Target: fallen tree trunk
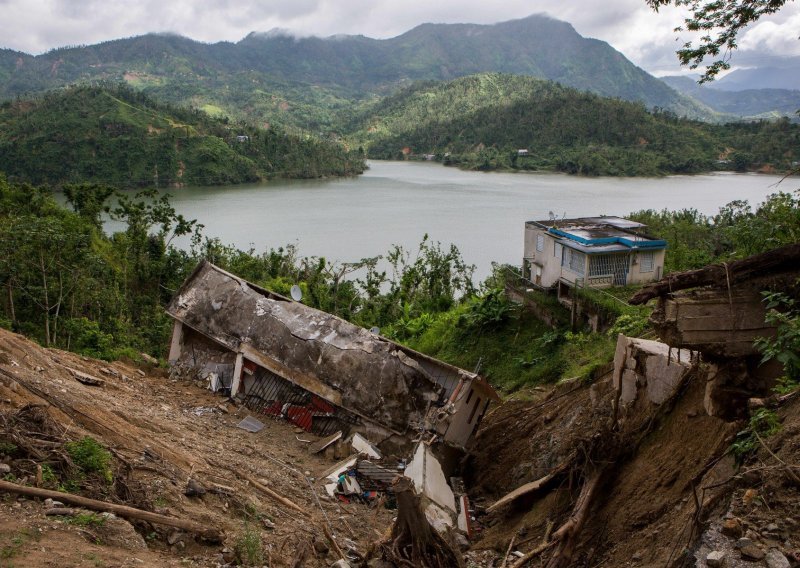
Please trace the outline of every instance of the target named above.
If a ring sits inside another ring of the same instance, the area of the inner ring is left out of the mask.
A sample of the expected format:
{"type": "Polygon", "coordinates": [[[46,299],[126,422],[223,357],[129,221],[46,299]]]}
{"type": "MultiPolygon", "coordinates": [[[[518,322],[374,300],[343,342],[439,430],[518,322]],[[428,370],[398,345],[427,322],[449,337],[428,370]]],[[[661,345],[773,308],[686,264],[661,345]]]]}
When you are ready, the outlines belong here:
{"type": "Polygon", "coordinates": [[[796,270],[800,260],[800,243],[796,243],[743,259],[724,264],[712,264],[700,269],[670,274],[661,280],[643,288],[630,299],[629,303],[633,305],[643,304],[651,299],[672,292],[684,289],[714,284],[721,285],[732,285],[741,281],[756,277],[762,276],[771,272],[779,272],[787,270],[796,270]]]}
{"type": "Polygon", "coordinates": [[[397,567],[420,568],[444,568],[463,567],[462,555],[430,525],[420,506],[420,500],[414,490],[413,483],[409,478],[398,476],[392,484],[396,498],[398,510],[397,519],[392,529],[390,538],[373,549],[379,557],[397,567]]]}
{"type": "Polygon", "coordinates": [[[146,521],[151,523],[174,527],[197,534],[211,542],[218,543],[223,541],[222,532],[194,522],[182,519],[170,517],[126,506],[97,500],[67,493],[19,485],[6,481],[0,480],[0,490],[27,496],[53,499],[62,502],[92,510],[112,513],[121,517],[146,521]]]}

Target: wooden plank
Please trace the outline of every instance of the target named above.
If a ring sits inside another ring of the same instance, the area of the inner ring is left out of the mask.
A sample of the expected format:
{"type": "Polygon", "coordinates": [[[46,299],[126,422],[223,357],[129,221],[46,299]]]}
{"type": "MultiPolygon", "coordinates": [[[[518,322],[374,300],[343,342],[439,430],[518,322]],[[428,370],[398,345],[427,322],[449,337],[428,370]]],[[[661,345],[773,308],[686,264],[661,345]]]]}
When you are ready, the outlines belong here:
{"type": "Polygon", "coordinates": [[[677,328],[682,331],[723,330],[762,330],[766,328],[765,324],[764,313],[759,315],[745,312],[739,312],[732,314],[717,314],[708,316],[686,317],[679,318],[676,323],[677,328]]]}

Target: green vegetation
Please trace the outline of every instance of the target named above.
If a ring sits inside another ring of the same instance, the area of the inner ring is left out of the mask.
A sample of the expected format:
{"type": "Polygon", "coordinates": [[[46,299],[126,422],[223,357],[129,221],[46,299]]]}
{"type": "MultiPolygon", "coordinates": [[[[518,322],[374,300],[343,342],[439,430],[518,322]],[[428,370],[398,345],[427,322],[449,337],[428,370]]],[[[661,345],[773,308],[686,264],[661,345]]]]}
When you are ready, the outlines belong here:
{"type": "Polygon", "coordinates": [[[103,515],[92,512],[87,512],[85,513],[80,513],[66,518],[64,521],[70,524],[81,527],[101,527],[105,524],[107,519],[103,515]]]}
{"type": "Polygon", "coordinates": [[[48,93],[34,99],[8,102],[0,106],[0,169],[12,180],[38,184],[62,185],[89,182],[113,185],[120,188],[226,184],[248,182],[274,177],[307,178],[361,173],[365,166],[362,155],[348,151],[340,144],[306,136],[291,135],[276,127],[261,129],[212,117],[202,112],[160,104],[124,85],[111,87],[76,87],[48,93]]]}
{"type": "Polygon", "coordinates": [[[237,537],[234,544],[234,550],[239,561],[245,565],[250,566],[261,566],[264,562],[264,553],[260,533],[246,522],[241,532],[237,537]]]}
{"type": "Polygon", "coordinates": [[[113,481],[113,473],[111,468],[112,462],[112,457],[110,453],[94,439],[88,436],[74,442],[69,442],[65,444],[65,449],[73,462],[79,469],[82,475],[95,475],[109,484],[113,481]]]}
{"type": "MultiPolygon", "coordinates": [[[[38,532],[27,529],[22,529],[9,535],[0,535],[0,560],[8,560],[17,556],[30,541],[38,541],[40,537],[38,532]]],[[[8,564],[9,567],[13,565],[8,564]]]]}
{"type": "Polygon", "coordinates": [[[371,158],[402,159],[408,155],[434,155],[445,164],[473,170],[552,170],[581,175],[646,176],[710,171],[724,167],[745,170],[768,166],[783,171],[791,170],[791,163],[800,159],[800,126],[787,121],[714,125],[678,118],[668,111],[649,112],[643,105],[594,95],[530,77],[496,74],[483,74],[458,79],[448,83],[430,82],[417,84],[369,106],[348,126],[357,142],[367,148],[371,158]],[[718,163],[721,157],[729,160],[730,166],[718,163]]]}
{"type": "MultiPolygon", "coordinates": [[[[763,292],[767,310],[766,322],[776,327],[776,336],[771,338],[761,338],[756,341],[756,345],[764,355],[761,363],[774,360],[782,365],[785,373],[778,385],[777,390],[780,394],[786,394],[800,388],[800,302],[784,292],[763,292]]],[[[800,281],[795,284],[800,286],[800,281]]]]}
{"type": "MultiPolygon", "coordinates": [[[[369,328],[377,325],[386,336],[461,367],[479,370],[506,392],[536,383],[574,377],[591,378],[612,358],[616,333],[647,334],[647,309],[626,305],[632,289],[582,290],[578,294],[605,314],[604,321],[613,322],[609,333],[566,332],[569,314],[551,297],[533,292],[531,296],[560,323],[555,331],[505,298],[505,279],[511,277],[506,267],[496,267],[493,276],[476,288],[472,281],[473,267],[466,264],[455,247],[446,248],[424,236],[416,250],[395,246],[385,255],[338,266],[322,258],[300,258],[295,247],[243,251],[202,236],[201,226],[176,214],[167,198],[148,191],[120,197],[110,213],[122,223],[122,230],[110,236],[101,232],[100,217],[112,192],[105,185],[87,184],[69,186],[65,192],[74,211],[58,207],[48,190],[9,182],[0,177],[0,320],[47,345],[61,347],[92,356],[109,359],[146,352],[159,357],[168,343],[171,323],[163,308],[200,259],[206,259],[256,284],[286,294],[295,282],[304,290],[304,302],[369,328]],[[190,250],[179,250],[170,245],[174,236],[191,236],[190,250]]],[[[712,261],[733,259],[800,239],[800,195],[777,193],[753,209],[746,203],[734,202],[720,209],[719,215],[708,217],[694,211],[666,212],[642,211],[632,217],[649,224],[652,233],[669,241],[668,270],[696,268],[712,261]]],[[[113,480],[109,453],[88,439],[70,445],[72,460],[87,475],[95,475],[106,484],[113,480]]],[[[766,349],[782,359],[796,352],[796,326],[789,325],[766,349]]],[[[796,324],[794,309],[780,304],[774,312],[796,324]]],[[[13,452],[13,448],[4,445],[0,451],[13,452]]]]}
{"type": "Polygon", "coordinates": [[[736,438],[731,447],[732,451],[739,462],[743,461],[758,448],[762,440],[778,432],[781,428],[781,424],[776,413],[772,410],[764,408],[760,408],[752,413],[749,420],[748,427],[737,434],[736,438]]]}

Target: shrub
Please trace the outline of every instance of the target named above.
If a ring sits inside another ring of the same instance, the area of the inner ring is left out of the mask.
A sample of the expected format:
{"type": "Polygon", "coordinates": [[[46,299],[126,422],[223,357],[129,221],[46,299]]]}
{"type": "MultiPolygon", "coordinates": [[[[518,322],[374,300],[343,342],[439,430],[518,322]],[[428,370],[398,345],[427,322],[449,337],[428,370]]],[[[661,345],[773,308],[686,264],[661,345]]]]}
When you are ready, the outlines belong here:
{"type": "Polygon", "coordinates": [[[112,458],[111,454],[94,439],[87,436],[78,441],[65,443],[65,448],[71,459],[80,470],[84,474],[88,475],[95,474],[109,484],[113,481],[113,476],[111,468],[112,458]]]}

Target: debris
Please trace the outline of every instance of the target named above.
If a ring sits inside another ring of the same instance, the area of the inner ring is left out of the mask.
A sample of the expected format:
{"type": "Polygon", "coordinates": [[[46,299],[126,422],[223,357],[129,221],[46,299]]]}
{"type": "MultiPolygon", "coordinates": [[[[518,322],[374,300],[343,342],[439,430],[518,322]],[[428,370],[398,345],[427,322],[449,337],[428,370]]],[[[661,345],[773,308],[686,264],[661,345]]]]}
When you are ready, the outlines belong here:
{"type": "Polygon", "coordinates": [[[205,495],[206,489],[198,482],[194,479],[190,478],[187,483],[187,486],[184,491],[184,495],[192,497],[205,495]]]}
{"type": "Polygon", "coordinates": [[[790,568],[791,564],[785,555],[777,549],[773,548],[766,553],[764,560],[768,568],[790,568]]]}
{"type": "Polygon", "coordinates": [[[308,515],[308,512],[303,508],[292,501],[282,496],[266,486],[261,482],[248,475],[243,473],[242,476],[252,485],[276,501],[298,512],[308,515]]]}
{"type": "Polygon", "coordinates": [[[343,434],[341,430],[323,439],[309,447],[309,452],[314,453],[318,453],[324,450],[332,444],[336,442],[341,439],[343,434]]]}
{"type": "Polygon", "coordinates": [[[79,506],[87,509],[113,513],[121,517],[141,520],[157,524],[179,528],[198,534],[210,542],[222,542],[222,534],[216,530],[188,520],[168,517],[154,513],[126,506],[87,498],[66,493],[18,485],[7,481],[0,480],[0,490],[28,496],[57,499],[65,503],[79,506]]]}
{"type": "Polygon", "coordinates": [[[156,358],[146,353],[142,352],[141,351],[140,355],[143,360],[148,363],[152,365],[156,365],[157,366],[159,362],[156,358]]]}
{"type": "Polygon", "coordinates": [[[756,561],[759,561],[765,558],[765,553],[757,546],[752,544],[741,548],[740,552],[743,558],[756,561]]]}
{"type": "Polygon", "coordinates": [[[248,415],[237,425],[237,427],[245,430],[252,433],[256,433],[260,431],[264,428],[264,424],[252,416],[248,415]]]}
{"type": "Polygon", "coordinates": [[[721,551],[711,551],[706,557],[706,563],[709,568],[721,568],[725,566],[725,562],[726,558],[725,552],[721,551]]]}
{"type": "Polygon", "coordinates": [[[146,373],[140,369],[137,369],[136,372],[139,375],[143,377],[146,376],[146,373]]]}
{"type": "Polygon", "coordinates": [[[77,510],[72,508],[60,507],[54,507],[46,510],[45,513],[46,516],[73,516],[77,514],[77,510]]]}
{"type": "Polygon", "coordinates": [[[456,512],[455,496],[447,481],[440,463],[429,447],[420,441],[417,446],[412,460],[406,468],[404,475],[412,480],[417,491],[443,507],[449,509],[452,513],[456,512]]]}
{"type": "Polygon", "coordinates": [[[351,444],[354,450],[371,458],[379,460],[381,459],[381,454],[373,444],[359,433],[354,433],[351,444]]]}
{"type": "Polygon", "coordinates": [[[90,386],[102,386],[105,384],[105,380],[93,376],[72,368],[67,367],[68,370],[73,374],[74,378],[83,384],[90,386]]]}
{"type": "Polygon", "coordinates": [[[2,463],[0,463],[0,474],[7,474],[11,472],[11,468],[8,464],[2,463]]]}
{"type": "Polygon", "coordinates": [[[295,438],[296,436],[297,441],[304,443],[312,443],[312,441],[310,440],[303,439],[296,435],[295,438]]]}

